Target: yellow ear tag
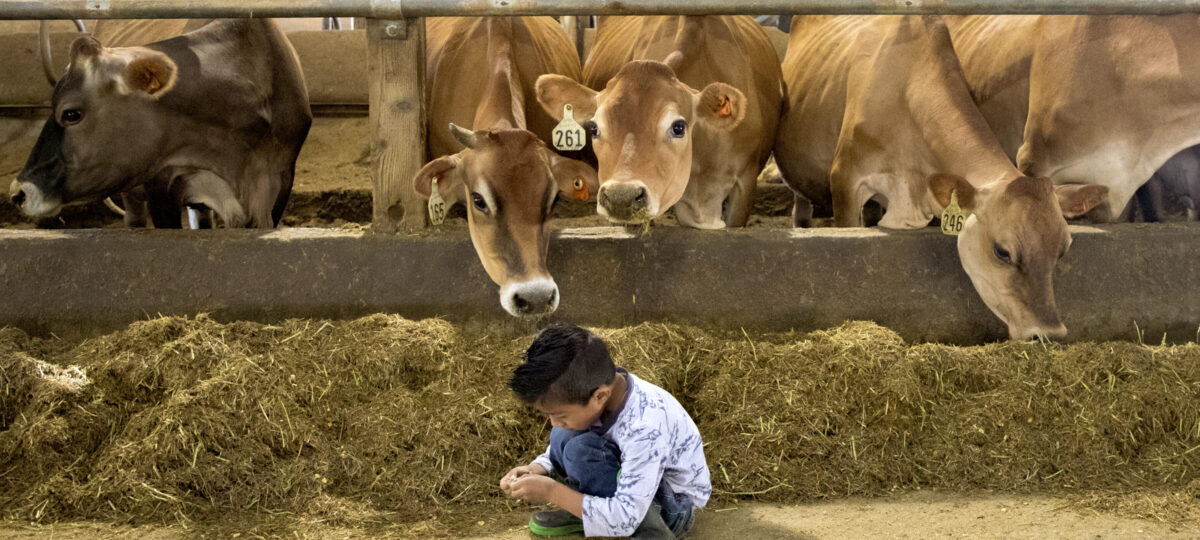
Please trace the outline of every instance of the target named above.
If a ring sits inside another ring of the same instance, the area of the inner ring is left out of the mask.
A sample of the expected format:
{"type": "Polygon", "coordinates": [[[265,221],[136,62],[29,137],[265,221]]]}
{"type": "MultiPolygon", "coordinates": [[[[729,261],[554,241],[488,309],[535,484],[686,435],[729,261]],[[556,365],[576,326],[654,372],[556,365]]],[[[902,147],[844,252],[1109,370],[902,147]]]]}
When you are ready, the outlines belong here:
{"type": "Polygon", "coordinates": [[[962,231],[967,215],[959,206],[957,200],[956,191],[952,191],[951,195],[951,199],[941,216],[941,230],[943,234],[957,236],[962,231]]]}
{"type": "Polygon", "coordinates": [[[553,142],[556,149],[564,151],[575,151],[583,149],[586,143],[586,137],[585,132],[581,126],[573,119],[573,106],[567,103],[564,107],[563,117],[559,124],[554,128],[552,136],[553,142]]]}
{"type": "Polygon", "coordinates": [[[438,177],[433,177],[431,185],[431,193],[428,202],[428,210],[431,224],[436,225],[441,225],[444,221],[446,213],[445,203],[438,190],[438,177]]]}

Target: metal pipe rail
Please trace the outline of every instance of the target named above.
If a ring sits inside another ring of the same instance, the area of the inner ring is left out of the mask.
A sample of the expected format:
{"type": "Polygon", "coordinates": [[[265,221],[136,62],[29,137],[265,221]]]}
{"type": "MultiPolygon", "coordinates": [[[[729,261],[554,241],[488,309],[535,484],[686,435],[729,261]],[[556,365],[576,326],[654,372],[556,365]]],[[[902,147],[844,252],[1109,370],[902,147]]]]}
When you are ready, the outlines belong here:
{"type": "Polygon", "coordinates": [[[0,19],[203,18],[304,17],[362,17],[388,19],[412,17],[545,15],[635,15],[676,14],[682,15],[769,14],[792,13],[803,14],[1173,14],[1200,11],[1200,0],[747,0],[743,1],[729,0],[0,0],[0,19]]]}
{"type": "MultiPolygon", "coordinates": [[[[426,160],[426,106],[423,93],[425,74],[425,17],[451,16],[580,15],[672,15],[777,14],[1170,14],[1200,12],[1200,0],[36,0],[0,0],[0,19],[278,18],[299,17],[366,17],[367,22],[373,201],[372,232],[393,232],[426,227],[425,201],[416,191],[411,180],[426,160]]],[[[580,28],[576,25],[576,47],[582,45],[580,28]]]]}

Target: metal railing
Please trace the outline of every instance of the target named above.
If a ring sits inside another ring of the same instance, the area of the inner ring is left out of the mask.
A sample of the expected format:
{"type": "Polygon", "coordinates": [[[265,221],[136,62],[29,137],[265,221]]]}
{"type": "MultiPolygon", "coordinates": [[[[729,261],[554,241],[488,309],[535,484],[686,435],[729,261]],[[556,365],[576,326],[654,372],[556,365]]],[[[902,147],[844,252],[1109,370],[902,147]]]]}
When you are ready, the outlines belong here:
{"type": "Polygon", "coordinates": [[[753,15],[786,13],[813,14],[1171,14],[1200,11],[1200,0],[747,0],[743,1],[723,0],[0,0],[0,19],[193,18],[302,17],[362,17],[396,19],[408,17],[537,15],[557,15],[746,14],[753,15]]]}
{"type": "MultiPolygon", "coordinates": [[[[372,131],[373,231],[422,228],[425,224],[424,200],[415,192],[411,179],[425,162],[426,116],[423,92],[425,74],[424,17],[455,16],[572,15],[632,15],[677,14],[683,15],[770,14],[1174,14],[1200,11],[1200,0],[691,0],[0,0],[0,19],[91,19],[367,17],[370,123],[372,131]]],[[[582,35],[575,35],[576,47],[582,46],[582,35]]]]}

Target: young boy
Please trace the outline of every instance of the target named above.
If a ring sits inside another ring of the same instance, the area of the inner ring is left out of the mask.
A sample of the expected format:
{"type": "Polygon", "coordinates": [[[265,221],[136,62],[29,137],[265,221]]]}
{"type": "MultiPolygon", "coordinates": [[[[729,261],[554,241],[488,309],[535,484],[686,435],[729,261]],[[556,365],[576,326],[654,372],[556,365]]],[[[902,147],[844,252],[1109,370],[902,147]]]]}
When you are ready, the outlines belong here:
{"type": "Polygon", "coordinates": [[[534,513],[529,525],[533,534],[557,536],[582,532],[587,536],[632,536],[636,538],[682,538],[694,523],[693,508],[704,507],[712,491],[699,430],[684,408],[667,392],[615,366],[602,339],[575,325],[556,324],[541,331],[527,351],[524,363],[517,367],[509,383],[516,396],[550,419],[552,428],[548,450],[528,465],[514,468],[500,480],[500,488],[510,496],[536,503],[549,503],[561,509],[534,513]],[[567,479],[565,486],[546,476],[552,472],[567,479]]]}

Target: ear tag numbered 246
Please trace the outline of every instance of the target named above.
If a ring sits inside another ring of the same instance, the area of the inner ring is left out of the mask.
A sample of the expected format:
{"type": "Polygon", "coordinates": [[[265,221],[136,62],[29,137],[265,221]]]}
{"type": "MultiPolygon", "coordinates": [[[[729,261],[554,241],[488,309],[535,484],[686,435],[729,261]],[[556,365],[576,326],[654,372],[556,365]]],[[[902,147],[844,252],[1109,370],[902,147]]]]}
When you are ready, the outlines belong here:
{"type": "Polygon", "coordinates": [[[959,206],[957,200],[956,191],[952,191],[951,195],[951,199],[941,216],[941,222],[940,226],[943,234],[957,236],[962,231],[967,215],[959,206]]]}
{"type": "Polygon", "coordinates": [[[445,203],[438,190],[438,177],[433,177],[431,184],[431,193],[428,202],[428,210],[431,224],[436,225],[441,225],[444,221],[446,213],[445,203]]]}
{"type": "Polygon", "coordinates": [[[573,106],[569,104],[564,105],[563,118],[553,131],[552,135],[555,148],[562,151],[577,151],[583,149],[586,144],[586,137],[585,132],[581,125],[574,120],[573,115],[573,106]]]}

